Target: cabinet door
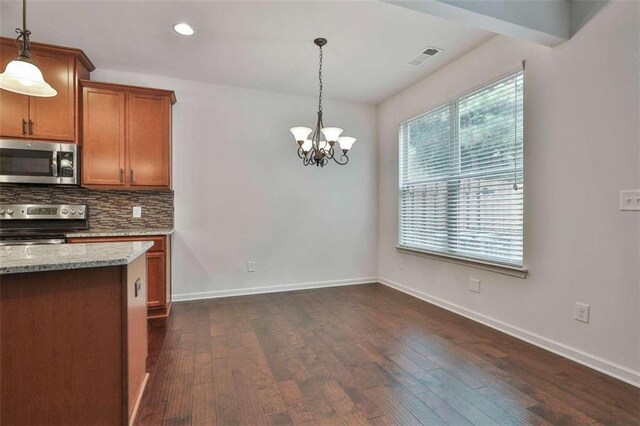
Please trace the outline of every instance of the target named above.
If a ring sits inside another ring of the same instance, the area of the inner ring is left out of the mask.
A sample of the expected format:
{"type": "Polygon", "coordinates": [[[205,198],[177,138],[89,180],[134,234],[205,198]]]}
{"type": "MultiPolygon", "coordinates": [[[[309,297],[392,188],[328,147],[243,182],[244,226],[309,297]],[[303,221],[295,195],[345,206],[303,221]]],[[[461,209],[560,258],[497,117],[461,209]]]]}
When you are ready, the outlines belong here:
{"type": "MultiPolygon", "coordinates": [[[[15,93],[0,89],[0,137],[17,138],[24,138],[28,137],[28,129],[29,97],[15,93]]],[[[0,46],[0,72],[4,72],[8,63],[17,57],[18,51],[14,43],[2,43],[0,46]]]]}
{"type": "Polygon", "coordinates": [[[125,185],[125,105],[126,93],[119,91],[83,87],[82,130],[82,184],[86,186],[109,186],[113,187],[125,185]]]}
{"type": "Polygon", "coordinates": [[[166,303],[166,286],[165,273],[166,269],[164,252],[147,252],[147,275],[148,285],[147,289],[148,299],[148,307],[151,308],[164,307],[166,303]]]}
{"type": "Polygon", "coordinates": [[[170,102],[169,97],[145,94],[128,93],[128,126],[129,178],[129,185],[137,187],[153,187],[170,188],[170,142],[171,138],[170,111],[170,102]]]}
{"type": "Polygon", "coordinates": [[[48,52],[32,51],[32,59],[42,72],[45,80],[57,91],[57,95],[49,98],[35,97],[30,97],[29,106],[29,137],[37,139],[56,140],[75,142],[75,128],[74,67],[74,56],[57,54],[48,52]]]}

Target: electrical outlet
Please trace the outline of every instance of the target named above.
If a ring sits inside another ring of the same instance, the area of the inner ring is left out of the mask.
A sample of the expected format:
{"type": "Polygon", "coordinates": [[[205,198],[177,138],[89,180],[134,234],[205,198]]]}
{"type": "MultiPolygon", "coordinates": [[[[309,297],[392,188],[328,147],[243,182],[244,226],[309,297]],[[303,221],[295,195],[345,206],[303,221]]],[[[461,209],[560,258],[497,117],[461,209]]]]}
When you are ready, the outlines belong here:
{"type": "Polygon", "coordinates": [[[141,218],[142,214],[142,207],[140,206],[134,206],[133,209],[133,218],[141,218]]]}
{"type": "Polygon", "coordinates": [[[620,211],[640,211],[640,190],[624,190],[620,192],[620,211]]]}
{"type": "Polygon", "coordinates": [[[404,270],[405,268],[404,260],[401,256],[398,260],[398,269],[400,270],[404,270]]]}
{"type": "Polygon", "coordinates": [[[248,261],[247,264],[247,271],[250,272],[255,272],[256,268],[255,261],[248,261]]]}
{"type": "Polygon", "coordinates": [[[469,286],[469,290],[476,293],[480,293],[480,280],[475,278],[469,278],[468,281],[469,286]]]}
{"type": "Polygon", "coordinates": [[[578,302],[575,302],[574,315],[574,319],[585,323],[589,323],[589,321],[590,305],[578,302]]]}

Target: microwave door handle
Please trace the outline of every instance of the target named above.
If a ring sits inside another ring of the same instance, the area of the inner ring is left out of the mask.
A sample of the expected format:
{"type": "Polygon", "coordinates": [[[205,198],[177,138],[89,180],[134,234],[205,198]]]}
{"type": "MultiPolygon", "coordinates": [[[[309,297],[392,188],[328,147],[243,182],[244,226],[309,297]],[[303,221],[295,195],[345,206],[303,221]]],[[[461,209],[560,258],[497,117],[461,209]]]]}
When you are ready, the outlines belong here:
{"type": "Polygon", "coordinates": [[[52,162],[51,166],[52,170],[52,176],[54,177],[58,177],[58,151],[54,150],[53,152],[52,150],[52,162]]]}

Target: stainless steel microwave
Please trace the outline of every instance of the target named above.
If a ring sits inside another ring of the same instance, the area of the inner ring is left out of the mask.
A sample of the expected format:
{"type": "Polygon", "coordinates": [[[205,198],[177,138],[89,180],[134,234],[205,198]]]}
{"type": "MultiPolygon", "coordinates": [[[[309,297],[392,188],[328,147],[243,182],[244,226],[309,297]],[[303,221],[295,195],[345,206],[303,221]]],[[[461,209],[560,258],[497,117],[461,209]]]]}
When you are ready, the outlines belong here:
{"type": "Polygon", "coordinates": [[[24,140],[0,139],[0,183],[58,184],[69,185],[79,185],[79,167],[78,148],[77,144],[24,140]]]}

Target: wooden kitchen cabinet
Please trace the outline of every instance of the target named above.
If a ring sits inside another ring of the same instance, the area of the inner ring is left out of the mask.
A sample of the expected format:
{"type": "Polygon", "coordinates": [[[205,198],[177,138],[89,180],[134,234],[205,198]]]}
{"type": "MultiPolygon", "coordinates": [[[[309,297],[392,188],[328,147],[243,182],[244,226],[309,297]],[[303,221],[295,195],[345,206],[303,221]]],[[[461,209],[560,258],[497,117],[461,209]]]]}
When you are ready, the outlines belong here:
{"type": "Polygon", "coordinates": [[[139,189],[171,189],[171,107],[176,102],[174,92],[166,90],[145,88],[90,81],[81,81],[82,91],[82,119],[83,147],[82,156],[83,162],[82,185],[87,187],[139,189]]]}
{"type": "Polygon", "coordinates": [[[83,136],[82,159],[82,184],[100,186],[125,186],[125,106],[126,94],[120,91],[88,87],[84,87],[82,97],[83,136]]]}
{"type": "MultiPolygon", "coordinates": [[[[78,143],[79,137],[78,125],[79,91],[79,79],[89,79],[89,73],[96,68],[81,50],[38,43],[31,43],[32,59],[41,71],[46,81],[58,92],[56,96],[48,98],[33,97],[0,90],[0,137],[26,139],[65,141],[78,143]]],[[[16,57],[18,53],[14,39],[2,37],[0,41],[0,67],[4,70],[7,64],[16,57]]]]}
{"type": "Polygon", "coordinates": [[[76,237],[68,238],[68,243],[92,243],[115,242],[138,241],[150,241],[154,243],[153,247],[147,252],[147,306],[149,318],[164,317],[168,316],[171,308],[171,261],[170,236],[136,236],[132,237],[76,237]]]}
{"type": "Polygon", "coordinates": [[[129,92],[128,97],[128,152],[130,175],[130,185],[138,187],[170,187],[171,113],[171,107],[170,98],[165,95],[158,95],[129,92]]]}
{"type": "Polygon", "coordinates": [[[149,287],[148,300],[148,308],[153,309],[161,308],[165,306],[166,296],[166,285],[164,284],[166,281],[166,269],[165,252],[150,252],[147,257],[148,265],[148,273],[149,281],[153,284],[149,287]]]}

